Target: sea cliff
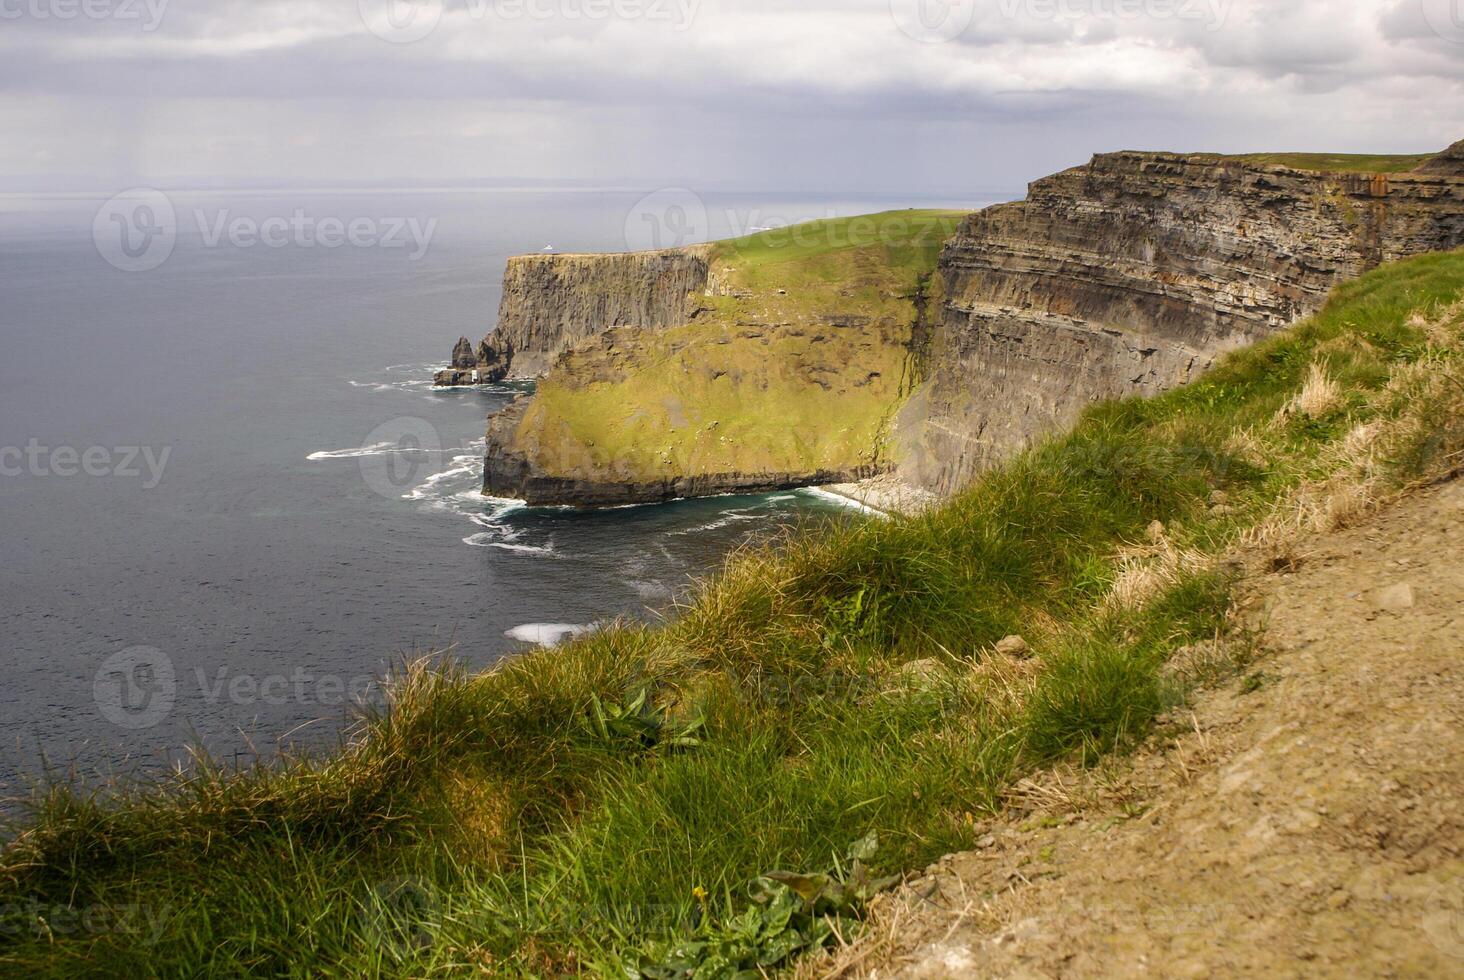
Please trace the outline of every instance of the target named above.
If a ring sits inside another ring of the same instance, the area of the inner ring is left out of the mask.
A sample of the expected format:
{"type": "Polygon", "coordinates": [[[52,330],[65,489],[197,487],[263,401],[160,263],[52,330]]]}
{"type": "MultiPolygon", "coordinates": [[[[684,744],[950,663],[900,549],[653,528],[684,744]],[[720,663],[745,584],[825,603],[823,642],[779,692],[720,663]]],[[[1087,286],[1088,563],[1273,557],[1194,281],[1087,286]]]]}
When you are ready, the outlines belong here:
{"type": "Polygon", "coordinates": [[[1330,288],[1383,262],[1464,245],[1464,179],[1460,178],[1459,144],[1410,173],[1328,172],[1212,155],[1125,152],[1096,155],[1088,164],[1033,182],[1024,201],[994,206],[969,216],[942,252],[939,267],[946,299],[923,355],[927,383],[901,414],[901,476],[939,493],[949,493],[1037,436],[1065,426],[1091,401],[1130,394],[1152,394],[1194,379],[1222,353],[1255,341],[1320,308],[1330,288]]]}
{"type": "Polygon", "coordinates": [[[706,290],[712,246],[700,245],[649,252],[594,255],[570,254],[527,255],[511,258],[506,265],[495,339],[514,350],[509,376],[526,379],[544,376],[560,353],[615,326],[633,326],[645,329],[662,329],[687,322],[695,308],[694,297],[706,290]]]}
{"type": "Polygon", "coordinates": [[[1026,199],[973,212],[898,212],[805,225],[734,241],[644,253],[523,256],[508,262],[497,330],[474,349],[462,339],[442,385],[532,376],[539,390],[492,419],[488,428],[484,492],[543,504],[608,505],[846,481],[892,472],[910,486],[945,496],[1042,435],[1066,426],[1092,401],[1134,394],[1149,396],[1195,379],[1225,352],[1254,342],[1319,309],[1330,289],[1384,262],[1464,245],[1464,142],[1434,156],[1357,158],[1309,154],[1223,155],[1117,151],[1030,184],[1026,199]]]}
{"type": "MultiPolygon", "coordinates": [[[[1090,408],[1070,430],[991,469],[916,520],[844,522],[742,550],[653,623],[630,617],[480,672],[438,657],[402,665],[338,751],[247,768],[204,763],[152,783],[40,783],[0,856],[0,906],[15,910],[0,940],[7,976],[200,976],[234,974],[421,977],[463,971],[508,976],[826,975],[849,963],[878,965],[925,936],[938,944],[910,962],[950,965],[951,949],[1038,951],[1060,973],[1083,938],[1079,911],[1105,915],[1099,945],[1132,924],[1154,956],[1204,952],[1193,975],[1225,974],[1241,958],[1259,975],[1337,965],[1330,974],[1450,975],[1451,917],[1464,799],[1456,761],[1463,750],[1458,606],[1464,599],[1459,481],[1464,429],[1464,250],[1395,262],[1335,289],[1321,313],[1221,362],[1190,388],[1090,408]],[[1149,915],[1156,882],[1232,928],[1197,934],[1192,916],[1149,915]],[[1003,917],[960,917],[964,897],[988,886],[1004,893],[1003,917]],[[1401,494],[1411,512],[1326,540],[1401,494]],[[1006,911],[1051,910],[1052,929],[1006,929],[1006,911]],[[1275,942],[1277,917],[1299,938],[1275,942]],[[1318,914],[1336,941],[1316,942],[1318,914]],[[1418,488],[1450,482],[1451,499],[1418,488]],[[991,875],[948,880],[974,865],[991,875]],[[829,948],[839,960],[796,959],[829,948]],[[909,889],[874,900],[902,878],[909,889]]],[[[564,561],[545,573],[594,586],[595,565],[564,561]]]]}

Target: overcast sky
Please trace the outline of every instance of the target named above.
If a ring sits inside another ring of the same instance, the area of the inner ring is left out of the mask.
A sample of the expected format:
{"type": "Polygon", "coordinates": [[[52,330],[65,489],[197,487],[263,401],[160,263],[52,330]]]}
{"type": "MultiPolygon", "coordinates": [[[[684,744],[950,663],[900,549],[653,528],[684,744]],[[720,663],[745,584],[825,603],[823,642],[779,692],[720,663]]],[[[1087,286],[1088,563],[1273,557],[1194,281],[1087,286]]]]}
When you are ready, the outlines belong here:
{"type": "Polygon", "coordinates": [[[961,191],[1019,188],[1026,180],[1112,149],[1424,151],[1464,136],[1464,0],[0,0],[0,178],[166,182],[202,178],[309,182],[550,178],[657,183],[676,179],[754,188],[961,191]]]}

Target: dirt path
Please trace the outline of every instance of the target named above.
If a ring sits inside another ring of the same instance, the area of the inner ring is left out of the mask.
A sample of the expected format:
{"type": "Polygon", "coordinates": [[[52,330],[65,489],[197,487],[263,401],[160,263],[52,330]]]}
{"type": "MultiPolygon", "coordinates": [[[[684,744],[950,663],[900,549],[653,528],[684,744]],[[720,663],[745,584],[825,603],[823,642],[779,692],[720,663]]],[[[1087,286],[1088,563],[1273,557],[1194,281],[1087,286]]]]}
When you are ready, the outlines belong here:
{"type": "Polygon", "coordinates": [[[891,977],[1305,976],[1464,977],[1464,480],[1409,497],[1361,526],[1312,540],[1295,571],[1264,575],[1251,583],[1252,600],[1263,612],[1262,656],[1245,676],[1206,693],[1152,747],[1100,771],[1059,776],[1025,788],[1025,811],[995,822],[977,851],[951,856],[882,906],[872,938],[842,957],[844,976],[891,977]]]}

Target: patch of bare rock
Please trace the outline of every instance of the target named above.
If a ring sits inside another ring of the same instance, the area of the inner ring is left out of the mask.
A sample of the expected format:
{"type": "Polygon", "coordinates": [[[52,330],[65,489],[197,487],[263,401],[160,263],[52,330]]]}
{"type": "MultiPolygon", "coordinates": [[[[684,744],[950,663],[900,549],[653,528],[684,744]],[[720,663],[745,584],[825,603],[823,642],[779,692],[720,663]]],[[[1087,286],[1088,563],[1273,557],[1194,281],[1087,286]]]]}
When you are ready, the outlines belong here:
{"type": "Polygon", "coordinates": [[[937,504],[941,498],[930,491],[909,484],[893,473],[883,473],[854,483],[832,484],[821,487],[824,491],[850,500],[869,510],[884,514],[917,514],[937,504]]]}

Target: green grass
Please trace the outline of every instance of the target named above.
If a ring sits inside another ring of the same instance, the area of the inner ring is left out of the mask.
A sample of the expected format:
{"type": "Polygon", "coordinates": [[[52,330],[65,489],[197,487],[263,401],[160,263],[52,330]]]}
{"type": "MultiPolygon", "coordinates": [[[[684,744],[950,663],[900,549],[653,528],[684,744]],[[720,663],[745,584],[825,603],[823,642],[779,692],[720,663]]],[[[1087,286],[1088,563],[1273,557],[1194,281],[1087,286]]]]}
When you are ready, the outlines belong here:
{"type": "Polygon", "coordinates": [[[1224,159],[1230,159],[1261,165],[1274,165],[1316,171],[1344,173],[1392,174],[1411,172],[1435,154],[1405,155],[1303,153],[1275,153],[1212,155],[1224,159]]]}
{"type": "Polygon", "coordinates": [[[825,219],[772,230],[717,243],[714,257],[748,270],[803,263],[810,259],[853,248],[884,246],[892,248],[898,257],[897,265],[913,268],[931,267],[945,241],[969,211],[929,209],[904,209],[857,216],[825,219]]]}
{"type": "Polygon", "coordinates": [[[898,319],[883,325],[843,330],[820,325],[749,330],[709,321],[657,332],[637,331],[614,339],[615,380],[605,381],[599,370],[579,366],[598,359],[611,364],[609,352],[595,346],[575,352],[541,383],[519,431],[519,440],[536,444],[535,461],[542,470],[559,475],[576,473],[637,480],[720,473],[792,473],[846,469],[875,463],[886,421],[906,395],[909,324],[898,319]]]}
{"type": "Polygon", "coordinates": [[[1176,649],[1226,631],[1229,582],[1218,570],[1178,575],[1143,605],[1116,605],[1106,598],[1120,574],[1119,549],[1143,542],[1150,521],[1165,522],[1176,546],[1216,554],[1300,486],[1338,470],[1338,444],[1360,422],[1392,426],[1378,453],[1390,482],[1405,482],[1464,451],[1459,396],[1437,378],[1460,375],[1460,323],[1444,344],[1408,316],[1464,294],[1464,253],[1413,258],[1341,287],[1321,315],[1235,356],[1194,385],[1156,398],[1096,405],[1072,430],[1017,457],[935,511],[903,520],[842,523],[799,533],[771,548],[740,554],[663,626],[618,625],[555,651],[526,656],[481,675],[419,663],[403,673],[390,709],[367,720],[338,756],[239,775],[204,768],[168,784],[93,795],[58,784],[37,797],[0,865],[0,969],[13,975],[76,976],[555,974],[618,969],[627,955],[650,976],[678,976],[669,939],[689,939],[681,958],[778,963],[785,952],[817,942],[817,911],[854,915],[870,875],[907,872],[970,841],[1013,781],[1057,760],[1093,761],[1131,745],[1186,689],[1163,668],[1176,649]],[[1278,416],[1317,361],[1342,383],[1347,398],[1318,417],[1278,416]],[[1010,631],[1024,634],[1036,650],[1030,666],[999,667],[990,646],[1010,631]],[[793,881],[819,889],[807,903],[758,875],[777,870],[827,874],[793,881]],[[1213,489],[1225,489],[1236,509],[1219,515],[1205,507],[1213,489]],[[854,860],[849,848],[873,831],[879,848],[854,860]]]}
{"type": "Polygon", "coordinates": [[[702,309],[692,323],[657,332],[625,330],[578,349],[543,380],[515,435],[518,446],[529,447],[537,470],[553,476],[632,482],[727,473],[800,474],[878,466],[888,423],[913,387],[909,346],[916,317],[916,294],[931,291],[939,251],[965,212],[910,210],[811,222],[716,244],[711,273],[721,295],[700,298],[702,309]]]}

